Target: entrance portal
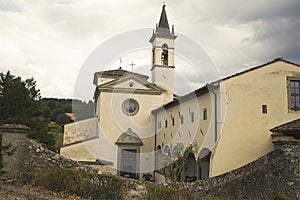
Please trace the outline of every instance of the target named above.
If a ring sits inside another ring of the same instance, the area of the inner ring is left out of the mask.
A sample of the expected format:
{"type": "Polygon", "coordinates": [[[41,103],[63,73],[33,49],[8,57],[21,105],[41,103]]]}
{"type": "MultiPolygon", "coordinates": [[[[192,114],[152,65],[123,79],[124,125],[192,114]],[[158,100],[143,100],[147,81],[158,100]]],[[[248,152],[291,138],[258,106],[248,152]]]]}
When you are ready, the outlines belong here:
{"type": "Polygon", "coordinates": [[[118,159],[117,163],[118,173],[121,176],[129,178],[137,179],[139,178],[139,174],[140,168],[139,169],[140,157],[140,148],[143,144],[140,138],[129,128],[125,133],[121,134],[116,143],[117,146],[118,144],[118,159]]]}
{"type": "Polygon", "coordinates": [[[121,152],[121,156],[120,154],[121,160],[120,175],[124,177],[135,179],[137,178],[137,150],[133,149],[122,149],[121,152]]]}

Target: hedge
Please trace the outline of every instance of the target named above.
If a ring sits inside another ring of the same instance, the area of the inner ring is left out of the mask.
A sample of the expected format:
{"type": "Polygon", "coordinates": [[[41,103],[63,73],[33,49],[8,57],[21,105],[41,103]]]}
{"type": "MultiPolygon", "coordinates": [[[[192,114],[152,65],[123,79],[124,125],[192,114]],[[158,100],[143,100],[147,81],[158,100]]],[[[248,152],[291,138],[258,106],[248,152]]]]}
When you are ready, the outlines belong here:
{"type": "Polygon", "coordinates": [[[49,190],[57,192],[64,192],[68,194],[74,194],[81,197],[85,198],[94,199],[101,199],[114,200],[122,199],[123,189],[124,184],[122,180],[116,176],[104,175],[86,172],[82,172],[75,169],[63,168],[45,168],[37,172],[32,175],[31,183],[36,186],[40,186],[49,190]]]}

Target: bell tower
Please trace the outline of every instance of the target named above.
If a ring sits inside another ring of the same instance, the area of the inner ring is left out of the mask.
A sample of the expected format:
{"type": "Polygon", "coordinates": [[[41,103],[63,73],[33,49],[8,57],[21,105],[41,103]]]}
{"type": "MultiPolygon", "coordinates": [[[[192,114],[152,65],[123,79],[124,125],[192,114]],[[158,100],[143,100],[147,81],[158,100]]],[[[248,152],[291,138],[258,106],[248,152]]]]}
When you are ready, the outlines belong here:
{"type": "Polygon", "coordinates": [[[172,26],[171,32],[169,26],[165,9],[166,5],[163,5],[159,23],[157,24],[155,29],[150,40],[152,44],[152,69],[151,67],[152,75],[152,83],[156,84],[164,88],[173,93],[174,75],[174,58],[175,54],[174,47],[174,41],[177,37],[174,33],[174,26],[172,26]]]}

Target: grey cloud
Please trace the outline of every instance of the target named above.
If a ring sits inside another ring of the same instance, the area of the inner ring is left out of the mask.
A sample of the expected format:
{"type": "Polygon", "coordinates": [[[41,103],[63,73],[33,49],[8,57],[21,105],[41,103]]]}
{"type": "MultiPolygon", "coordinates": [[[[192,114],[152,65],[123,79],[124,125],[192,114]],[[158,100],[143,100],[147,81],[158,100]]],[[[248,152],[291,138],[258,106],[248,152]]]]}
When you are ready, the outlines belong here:
{"type": "Polygon", "coordinates": [[[2,0],[0,3],[0,11],[9,11],[16,12],[20,12],[23,10],[12,1],[8,0],[2,0]]]}
{"type": "MultiPolygon", "coordinates": [[[[0,42],[2,49],[0,57],[0,67],[11,65],[11,70],[19,68],[20,74],[26,68],[29,62],[32,66],[35,78],[40,83],[43,96],[53,96],[55,92],[47,87],[47,81],[49,74],[53,75],[52,82],[59,83],[55,87],[61,87],[56,96],[64,96],[71,93],[72,89],[67,90],[63,85],[73,86],[81,66],[87,56],[96,47],[109,38],[120,33],[141,28],[153,28],[158,21],[161,9],[161,0],[150,1],[130,0],[117,1],[113,0],[108,1],[88,0],[90,1],[72,0],[0,0],[0,42]],[[70,75],[66,78],[60,74],[70,75]]],[[[250,1],[232,0],[221,1],[215,0],[191,0],[187,1],[177,0],[166,0],[168,17],[170,24],[175,24],[175,30],[190,38],[201,46],[221,72],[222,75],[228,75],[249,67],[261,64],[277,57],[283,57],[296,63],[300,63],[299,36],[300,31],[299,18],[299,0],[254,0],[250,1]]],[[[179,87],[183,86],[182,81],[189,80],[193,86],[197,82],[208,82],[208,76],[201,78],[193,72],[187,70],[184,74],[184,80],[178,79],[179,87]]],[[[205,73],[205,65],[208,66],[201,57],[196,55],[196,59],[202,60],[197,65],[204,66],[201,70],[201,75],[205,73]]],[[[176,49],[177,56],[182,48],[176,40],[176,49]]],[[[181,73],[180,68],[184,65],[179,62],[175,69],[181,73]]],[[[104,63],[99,63],[90,71],[97,71],[97,67],[104,63]]],[[[144,42],[148,44],[149,35],[145,35],[144,42]]],[[[151,53],[146,53],[147,59],[151,53]]]]}

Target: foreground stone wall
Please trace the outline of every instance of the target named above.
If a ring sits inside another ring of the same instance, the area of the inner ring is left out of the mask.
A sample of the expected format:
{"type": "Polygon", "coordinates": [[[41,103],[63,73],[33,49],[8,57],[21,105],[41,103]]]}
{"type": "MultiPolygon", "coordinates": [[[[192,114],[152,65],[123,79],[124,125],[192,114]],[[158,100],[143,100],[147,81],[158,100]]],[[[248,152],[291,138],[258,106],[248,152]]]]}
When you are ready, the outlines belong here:
{"type": "MultiPolygon", "coordinates": [[[[300,199],[299,154],[299,140],[289,137],[273,139],[275,149],[274,151],[243,167],[220,176],[208,179],[200,180],[195,182],[187,183],[188,189],[193,193],[205,198],[211,196],[223,199],[274,199],[274,195],[279,194],[284,194],[291,199],[300,199]]],[[[99,170],[90,167],[69,159],[67,159],[46,149],[43,145],[32,141],[27,138],[28,127],[20,125],[2,125],[0,129],[2,136],[2,145],[10,147],[1,151],[3,168],[2,169],[6,172],[0,175],[0,180],[25,180],[33,171],[46,167],[54,167],[75,168],[84,171],[99,173],[99,170]]],[[[128,196],[140,196],[143,192],[145,187],[142,182],[132,180],[128,182],[126,186],[129,192],[128,196]]],[[[171,187],[168,183],[159,184],[165,187],[171,187]]]]}
{"type": "Polygon", "coordinates": [[[53,152],[49,150],[44,146],[36,142],[32,141],[27,138],[27,133],[30,129],[23,125],[9,125],[8,124],[0,126],[0,131],[2,135],[2,146],[10,146],[1,152],[2,156],[2,161],[3,167],[1,170],[5,172],[0,175],[0,180],[25,180],[32,173],[36,170],[40,170],[41,168],[50,167],[76,168],[80,170],[94,172],[99,172],[96,169],[82,164],[78,162],[68,159],[53,152]]]}
{"type": "Polygon", "coordinates": [[[9,177],[13,179],[18,179],[22,177],[21,171],[23,170],[23,159],[26,155],[26,146],[24,142],[27,138],[27,133],[30,129],[27,127],[23,125],[15,125],[5,124],[7,125],[2,125],[0,128],[0,132],[2,136],[2,144],[0,144],[2,148],[1,149],[2,159],[1,161],[3,166],[2,170],[3,174],[1,177],[2,179],[6,179],[9,177]]]}
{"type": "Polygon", "coordinates": [[[299,141],[294,140],[278,141],[276,142],[274,151],[243,167],[220,176],[208,179],[200,180],[192,183],[188,183],[188,187],[191,192],[203,197],[207,197],[211,196],[229,199],[274,199],[274,195],[279,194],[283,194],[292,199],[300,199],[300,190],[299,167],[299,141]]]}

